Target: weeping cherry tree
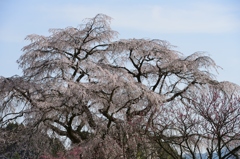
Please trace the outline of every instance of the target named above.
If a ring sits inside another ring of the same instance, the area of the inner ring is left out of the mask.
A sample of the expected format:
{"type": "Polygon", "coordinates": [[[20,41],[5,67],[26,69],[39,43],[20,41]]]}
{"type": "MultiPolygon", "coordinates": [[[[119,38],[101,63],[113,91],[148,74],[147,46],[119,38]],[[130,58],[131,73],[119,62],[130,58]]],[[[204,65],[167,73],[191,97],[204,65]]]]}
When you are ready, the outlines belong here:
{"type": "Polygon", "coordinates": [[[173,129],[175,121],[178,124],[170,109],[184,107],[186,101],[195,100],[196,96],[201,95],[202,88],[213,87],[227,93],[226,89],[234,85],[229,82],[218,82],[212,72],[216,72],[218,68],[213,59],[201,52],[196,52],[186,57],[175,49],[169,42],[157,39],[117,39],[118,33],[110,28],[111,17],[103,14],[99,14],[92,18],[84,20],[82,24],[77,27],[68,27],[64,29],[49,29],[50,35],[46,36],[33,34],[25,38],[31,42],[22,49],[23,53],[17,62],[23,72],[22,76],[0,77],[0,126],[4,128],[9,122],[17,121],[31,129],[31,133],[41,133],[61,139],[67,139],[71,142],[67,147],[78,147],[79,156],[86,158],[154,158],[165,156],[173,158],[181,158],[181,149],[173,143],[176,139],[177,134],[179,139],[184,135],[173,129]]]}

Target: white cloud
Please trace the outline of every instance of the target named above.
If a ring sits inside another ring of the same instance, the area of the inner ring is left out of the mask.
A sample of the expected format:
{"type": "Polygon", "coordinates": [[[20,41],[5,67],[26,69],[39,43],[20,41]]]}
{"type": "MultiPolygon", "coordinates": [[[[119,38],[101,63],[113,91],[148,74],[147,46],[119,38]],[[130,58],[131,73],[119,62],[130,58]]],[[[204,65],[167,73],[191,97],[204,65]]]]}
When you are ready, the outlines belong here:
{"type": "Polygon", "coordinates": [[[72,5],[56,6],[53,10],[45,7],[41,8],[49,13],[48,18],[51,18],[55,20],[66,21],[74,23],[81,23],[81,20],[87,17],[92,17],[99,13],[103,13],[108,15],[114,18],[111,24],[115,27],[121,27],[140,30],[145,31],[169,33],[212,33],[233,32],[239,30],[240,26],[240,20],[231,12],[231,8],[219,5],[207,3],[196,4],[182,8],[177,6],[163,5],[165,6],[157,5],[142,5],[128,6],[120,7],[116,5],[115,6],[77,5],[72,5]]]}
{"type": "MultiPolygon", "coordinates": [[[[192,8],[185,10],[186,9],[181,9],[168,7],[164,8],[165,7],[156,6],[152,8],[152,22],[155,22],[155,24],[159,24],[161,29],[166,31],[167,32],[192,32],[203,33],[201,32],[208,33],[229,32],[234,31],[238,28],[240,23],[239,19],[234,18],[233,15],[229,15],[227,9],[222,7],[223,6],[213,6],[209,4],[204,4],[206,5],[201,5],[195,6],[192,8]]],[[[158,28],[154,28],[152,29],[156,29],[158,28]]]]}

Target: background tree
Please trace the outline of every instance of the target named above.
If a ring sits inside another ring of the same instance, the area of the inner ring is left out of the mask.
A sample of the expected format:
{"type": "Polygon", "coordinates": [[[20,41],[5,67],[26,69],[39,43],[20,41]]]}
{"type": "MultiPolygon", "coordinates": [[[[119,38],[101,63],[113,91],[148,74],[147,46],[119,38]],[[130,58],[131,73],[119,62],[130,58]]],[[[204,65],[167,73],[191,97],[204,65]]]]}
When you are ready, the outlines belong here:
{"type": "MultiPolygon", "coordinates": [[[[210,86],[208,93],[202,94],[200,96],[196,96],[194,100],[190,102],[197,115],[200,116],[200,120],[199,125],[203,131],[198,133],[203,137],[204,145],[207,149],[209,156],[213,156],[211,153],[216,152],[219,159],[223,159],[228,158],[231,156],[239,157],[240,143],[239,145],[240,137],[239,139],[240,129],[240,98],[234,92],[230,95],[217,89],[211,88],[210,86]]],[[[234,89],[231,90],[234,91],[234,89]]]]}
{"type": "MultiPolygon", "coordinates": [[[[172,46],[166,41],[155,39],[128,39],[116,40],[117,32],[110,28],[110,17],[100,14],[86,20],[78,28],[70,27],[63,29],[50,29],[50,36],[43,36],[34,34],[26,37],[31,43],[23,48],[24,54],[19,58],[18,62],[23,71],[22,77],[14,76],[9,78],[1,77],[0,84],[1,126],[3,127],[10,122],[22,117],[22,124],[27,125],[33,133],[42,132],[56,134],[56,138],[68,138],[74,148],[77,144],[82,151],[83,158],[136,158],[140,157],[147,158],[155,158],[163,154],[162,150],[174,152],[170,157],[175,158],[183,157],[183,151],[179,150],[176,144],[172,144],[178,138],[171,136],[180,131],[172,129],[174,122],[180,122],[172,114],[172,110],[183,104],[185,100],[193,100],[193,92],[198,92],[202,87],[211,86],[217,88],[223,84],[214,80],[214,76],[210,71],[218,68],[214,61],[209,57],[200,52],[195,53],[186,57],[174,50],[172,46]]],[[[231,87],[232,83],[224,83],[224,87],[231,87]]],[[[188,127],[189,132],[192,127],[188,127]]]]}
{"type": "MultiPolygon", "coordinates": [[[[231,88],[232,92],[231,94],[226,94],[227,90],[223,91],[221,87],[206,87],[199,91],[195,91],[195,94],[192,94],[191,98],[187,99],[186,98],[182,99],[182,104],[175,100],[178,104],[173,103],[171,105],[162,106],[162,114],[166,113],[170,117],[163,116],[157,117],[159,124],[155,126],[155,133],[154,137],[161,141],[159,145],[163,147],[165,142],[166,143],[177,150],[182,159],[187,156],[187,158],[206,158],[205,156],[211,159],[215,158],[219,158],[223,159],[228,158],[239,158],[239,136],[240,132],[239,117],[239,98],[237,86],[235,88],[231,88]]],[[[171,151],[165,151],[170,154],[171,154],[171,151]]]]}
{"type": "Polygon", "coordinates": [[[0,158],[3,159],[8,159],[33,158],[31,159],[38,158],[42,155],[42,154],[47,153],[54,157],[57,157],[59,152],[64,151],[64,147],[59,139],[55,138],[51,138],[44,133],[42,132],[34,133],[33,135],[31,128],[30,129],[27,127],[23,125],[19,125],[16,123],[10,123],[5,127],[7,128],[1,128],[0,131],[0,142],[1,140],[0,149],[0,158]]]}

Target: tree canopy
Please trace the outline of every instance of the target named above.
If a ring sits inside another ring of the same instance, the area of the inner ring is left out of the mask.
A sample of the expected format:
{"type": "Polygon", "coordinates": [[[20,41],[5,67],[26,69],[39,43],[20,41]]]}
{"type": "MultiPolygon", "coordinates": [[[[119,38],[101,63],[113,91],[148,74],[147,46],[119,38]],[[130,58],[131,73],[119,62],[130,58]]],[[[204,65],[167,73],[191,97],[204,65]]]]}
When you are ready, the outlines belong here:
{"type": "Polygon", "coordinates": [[[110,28],[111,17],[103,14],[99,14],[92,18],[84,20],[82,24],[77,27],[68,27],[64,29],[49,29],[50,35],[46,36],[32,34],[25,38],[31,42],[21,50],[25,53],[17,61],[23,72],[22,76],[0,77],[0,126],[5,127],[9,122],[17,121],[28,127],[33,134],[39,132],[61,139],[67,139],[71,142],[68,146],[76,150],[80,158],[137,158],[141,159],[146,158],[168,157],[177,159],[182,158],[187,154],[196,159],[196,153],[201,153],[204,148],[210,156],[217,151],[219,158],[226,158],[234,155],[239,157],[240,143],[240,109],[239,86],[229,82],[218,82],[215,77],[218,68],[213,59],[201,52],[196,52],[186,57],[179,52],[167,41],[156,39],[117,39],[118,33],[110,28]],[[221,153],[223,149],[229,150],[225,153],[221,153]]]}

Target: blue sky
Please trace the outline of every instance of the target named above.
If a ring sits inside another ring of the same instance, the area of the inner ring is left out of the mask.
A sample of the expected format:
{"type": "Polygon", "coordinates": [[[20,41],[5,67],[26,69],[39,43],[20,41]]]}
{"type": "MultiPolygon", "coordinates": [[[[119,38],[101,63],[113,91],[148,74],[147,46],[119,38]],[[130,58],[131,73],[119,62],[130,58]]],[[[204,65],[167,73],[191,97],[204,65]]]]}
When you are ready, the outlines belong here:
{"type": "Polygon", "coordinates": [[[39,1],[25,0],[0,0],[0,76],[10,77],[16,74],[21,75],[21,70],[19,70],[16,61],[22,53],[21,48],[29,43],[23,39],[30,34],[39,34],[48,35],[48,28],[64,28],[68,26],[77,26],[82,23],[83,18],[90,18],[99,13],[107,14],[113,18],[111,28],[119,32],[119,39],[128,38],[146,38],[167,40],[173,45],[177,46],[176,50],[181,51],[184,55],[188,55],[197,51],[204,51],[214,59],[217,64],[223,68],[217,75],[217,79],[221,81],[226,80],[240,85],[240,0],[144,0],[57,0],[43,0],[39,1]]]}

